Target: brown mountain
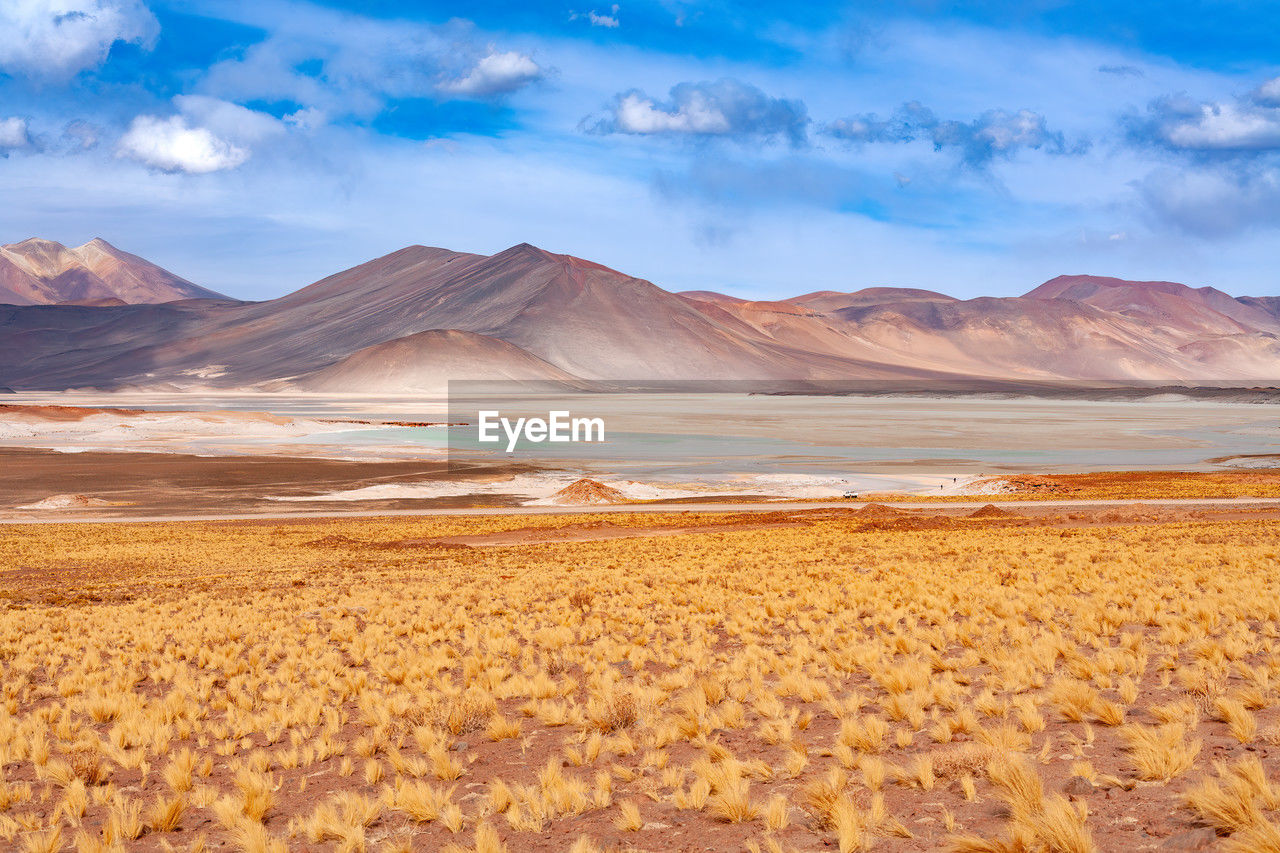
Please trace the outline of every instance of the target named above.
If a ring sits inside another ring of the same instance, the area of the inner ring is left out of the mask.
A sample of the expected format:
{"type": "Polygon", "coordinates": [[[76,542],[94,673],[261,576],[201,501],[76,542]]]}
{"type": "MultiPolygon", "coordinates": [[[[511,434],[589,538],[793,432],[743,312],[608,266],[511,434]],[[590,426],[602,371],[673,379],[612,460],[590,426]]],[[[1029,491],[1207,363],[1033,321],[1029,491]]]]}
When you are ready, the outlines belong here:
{"type": "Polygon", "coordinates": [[[1248,306],[1256,308],[1280,320],[1280,296],[1256,297],[1251,297],[1245,296],[1236,300],[1248,306]]]}
{"type": "Polygon", "coordinates": [[[978,377],[1050,381],[1087,379],[1129,381],[1241,380],[1280,377],[1280,346],[1274,337],[1275,319],[1264,311],[1208,288],[1197,291],[1180,284],[1170,295],[1145,283],[1077,277],[1057,279],[1023,297],[961,300],[932,291],[894,288],[870,288],[850,293],[823,291],[775,303],[727,302],[700,296],[700,305],[713,305],[772,337],[809,350],[853,356],[886,365],[978,377]],[[1099,292],[1093,281],[1115,282],[1099,292]]]}
{"type": "Polygon", "coordinates": [[[1223,334],[1234,334],[1262,329],[1280,332],[1280,320],[1263,308],[1232,297],[1211,287],[1193,288],[1183,284],[1163,281],[1133,281],[1086,275],[1058,276],[1026,294],[1029,299],[1072,300],[1154,324],[1174,325],[1200,335],[1208,328],[1223,334]]]}
{"type": "Polygon", "coordinates": [[[712,291],[699,290],[678,292],[676,295],[697,301],[703,301],[710,302],[714,304],[735,304],[750,301],[745,299],[712,291]]]}
{"type": "MultiPolygon", "coordinates": [[[[22,388],[111,387],[233,387],[377,392],[437,388],[449,378],[764,379],[992,380],[1235,381],[1254,383],[1280,379],[1280,322],[1274,298],[1236,299],[1212,288],[1078,276],[1055,278],[1023,297],[962,300],[918,289],[870,288],[850,293],[823,291],[780,301],[750,301],[708,292],[677,294],[592,262],[522,244],[489,257],[415,245],[346,270],[281,298],[257,304],[192,300],[153,305],[80,305],[0,307],[0,385],[22,388]]],[[[46,253],[48,270],[61,264],[57,250],[46,253]]]]}
{"type": "Polygon", "coordinates": [[[953,302],[958,301],[953,297],[933,291],[909,288],[871,287],[848,293],[833,291],[820,291],[790,298],[787,302],[804,306],[820,312],[828,312],[844,308],[912,302],[953,302]]]}
{"type": "Polygon", "coordinates": [[[137,256],[120,250],[100,238],[96,238],[79,247],[69,248],[57,242],[34,238],[0,247],[0,302],[19,305],[71,303],[102,306],[116,302],[130,304],[161,303],[190,298],[227,299],[220,294],[197,286],[137,256]]]}

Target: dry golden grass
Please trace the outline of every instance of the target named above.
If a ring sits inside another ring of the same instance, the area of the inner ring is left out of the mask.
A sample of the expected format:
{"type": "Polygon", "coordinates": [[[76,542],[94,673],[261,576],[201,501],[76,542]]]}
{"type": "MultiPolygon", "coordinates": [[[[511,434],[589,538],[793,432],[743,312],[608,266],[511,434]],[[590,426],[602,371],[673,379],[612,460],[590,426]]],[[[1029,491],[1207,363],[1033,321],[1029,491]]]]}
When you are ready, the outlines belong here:
{"type": "Polygon", "coordinates": [[[618,849],[1084,851],[1153,846],[1196,823],[1213,827],[1231,850],[1280,850],[1280,786],[1263,754],[1280,742],[1280,535],[1269,520],[1135,526],[878,529],[830,515],[783,528],[727,530],[724,515],[610,517],[628,527],[717,524],[709,533],[470,549],[437,547],[434,538],[594,523],[591,517],[0,527],[0,848],[28,850],[286,850],[614,850],[618,849]]]}
{"type": "MultiPolygon", "coordinates": [[[[989,495],[982,495],[982,499],[1001,500],[1073,499],[1088,500],[1128,500],[1230,498],[1280,498],[1280,470],[1270,468],[1243,471],[1189,472],[1166,471],[1093,472],[1085,473],[1033,475],[1014,475],[989,478],[981,484],[995,484],[1010,491],[989,495]]],[[[973,501],[973,496],[904,496],[891,493],[867,493],[860,497],[870,500],[938,502],[973,501]]]]}

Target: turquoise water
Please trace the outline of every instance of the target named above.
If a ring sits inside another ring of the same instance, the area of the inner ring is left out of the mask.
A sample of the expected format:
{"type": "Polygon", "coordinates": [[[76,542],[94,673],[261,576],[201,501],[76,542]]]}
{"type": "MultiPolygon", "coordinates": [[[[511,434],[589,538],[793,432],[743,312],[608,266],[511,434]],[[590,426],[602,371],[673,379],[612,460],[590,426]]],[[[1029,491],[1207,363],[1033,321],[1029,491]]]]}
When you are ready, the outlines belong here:
{"type": "Polygon", "coordinates": [[[1183,409],[1127,407],[1122,409],[1061,411],[1007,402],[993,415],[989,400],[982,418],[967,417],[954,404],[946,418],[897,426],[906,413],[810,427],[781,418],[751,419],[749,423],[723,418],[721,432],[687,431],[698,422],[687,414],[667,421],[670,431],[607,430],[604,443],[553,444],[521,442],[511,455],[477,441],[475,426],[375,428],[312,436],[306,442],[361,447],[409,446],[449,451],[453,458],[498,460],[624,471],[632,476],[677,481],[696,475],[781,472],[815,474],[877,470],[973,473],[1006,470],[1082,470],[1164,468],[1205,469],[1219,466],[1206,460],[1217,457],[1280,452],[1280,424],[1270,407],[1251,406],[1183,409]]]}

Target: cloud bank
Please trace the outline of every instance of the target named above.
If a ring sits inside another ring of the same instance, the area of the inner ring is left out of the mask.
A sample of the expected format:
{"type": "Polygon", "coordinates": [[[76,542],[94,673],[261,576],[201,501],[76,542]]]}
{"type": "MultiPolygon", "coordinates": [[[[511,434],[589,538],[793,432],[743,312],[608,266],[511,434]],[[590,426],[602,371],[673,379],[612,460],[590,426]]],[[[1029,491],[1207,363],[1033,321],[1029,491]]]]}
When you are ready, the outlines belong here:
{"type": "Polygon", "coordinates": [[[823,134],[851,144],[886,143],[905,143],[923,140],[930,142],[936,150],[955,150],[965,165],[977,168],[985,167],[997,158],[1009,158],[1025,148],[1058,155],[1083,153],[1088,147],[1084,141],[1069,147],[1062,132],[1050,131],[1044,116],[1029,110],[989,110],[970,121],[942,120],[930,109],[915,101],[903,104],[893,115],[883,119],[871,113],[836,120],[824,126],[823,134]]]}
{"type": "Polygon", "coordinates": [[[0,120],[0,156],[7,156],[10,152],[30,147],[32,143],[29,135],[27,121],[20,117],[9,117],[0,120]]]}
{"type": "Polygon", "coordinates": [[[140,0],[5,0],[0,5],[0,71],[40,78],[63,78],[102,65],[113,45],[122,42],[150,46],[160,30],[157,20],[140,0]]]}

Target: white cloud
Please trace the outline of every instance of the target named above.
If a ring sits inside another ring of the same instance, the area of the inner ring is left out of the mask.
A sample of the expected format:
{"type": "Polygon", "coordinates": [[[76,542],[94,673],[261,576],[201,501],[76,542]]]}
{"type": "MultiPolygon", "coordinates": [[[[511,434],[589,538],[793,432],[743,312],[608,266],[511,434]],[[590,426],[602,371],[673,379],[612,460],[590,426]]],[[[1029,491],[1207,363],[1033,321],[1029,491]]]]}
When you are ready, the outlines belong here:
{"type": "Polygon", "coordinates": [[[1280,76],[1266,81],[1258,87],[1252,95],[1252,100],[1256,103],[1265,106],[1276,107],[1280,107],[1280,76]]]}
{"type": "Polygon", "coordinates": [[[993,150],[1004,151],[1021,146],[1043,146],[1046,136],[1044,117],[1025,109],[1014,113],[998,111],[990,115],[974,133],[977,137],[987,142],[993,150]]]}
{"type": "Polygon", "coordinates": [[[441,23],[378,19],[309,3],[285,2],[222,4],[236,22],[265,31],[267,38],[226,55],[196,75],[187,90],[239,103],[255,101],[296,103],[302,112],[285,122],[312,128],[350,118],[367,123],[405,99],[482,99],[509,93],[545,77],[550,72],[524,48],[494,42],[478,32],[474,23],[458,18],[441,23]]]}
{"type": "Polygon", "coordinates": [[[704,136],[758,137],[787,136],[796,144],[803,143],[808,119],[805,105],[800,101],[771,97],[755,87],[733,79],[723,79],[715,82],[681,83],[672,88],[668,101],[660,102],[637,89],[619,94],[610,108],[610,115],[591,124],[589,116],[582,125],[594,133],[621,133],[642,135],[669,134],[704,136]]]}
{"type": "Polygon", "coordinates": [[[696,93],[677,109],[670,111],[658,108],[653,99],[644,96],[638,92],[631,92],[622,97],[615,110],[618,130],[626,133],[645,134],[671,132],[678,133],[721,134],[730,132],[731,126],[728,118],[715,102],[702,93],[696,93]]]}
{"type": "Polygon", "coordinates": [[[618,16],[619,6],[615,3],[611,8],[611,14],[607,15],[602,15],[597,13],[593,10],[588,13],[588,17],[592,25],[608,28],[616,28],[620,26],[620,22],[618,16]]]}
{"type": "Polygon", "coordinates": [[[1154,144],[1174,150],[1194,152],[1234,152],[1239,154],[1272,152],[1280,149],[1280,77],[1265,82],[1246,97],[1230,100],[1200,102],[1183,95],[1164,96],[1150,102],[1145,115],[1130,115],[1125,119],[1131,138],[1137,141],[1154,144]]]}
{"type": "Polygon", "coordinates": [[[514,51],[506,52],[491,51],[477,62],[475,66],[463,77],[441,84],[439,88],[448,93],[472,96],[489,96],[508,93],[541,79],[545,72],[531,57],[514,51]]]}
{"type": "Polygon", "coordinates": [[[151,45],[160,29],[156,19],[140,0],[3,0],[0,4],[0,70],[36,77],[68,77],[86,69],[101,66],[115,42],[122,42],[151,45]]]}
{"type": "Polygon", "coordinates": [[[322,110],[315,108],[309,107],[300,109],[283,117],[284,123],[291,127],[304,131],[314,131],[324,126],[327,122],[327,114],[322,110]]]}
{"type": "Polygon", "coordinates": [[[620,20],[618,14],[620,10],[619,4],[613,4],[608,14],[602,14],[592,10],[584,14],[573,12],[570,13],[570,20],[577,20],[585,18],[589,21],[592,26],[608,28],[618,28],[620,25],[620,20]]]}
{"type": "Polygon", "coordinates": [[[221,99],[202,95],[180,95],[173,98],[174,103],[183,115],[191,119],[195,124],[205,128],[217,136],[235,143],[246,144],[257,142],[264,138],[281,134],[285,131],[284,123],[270,115],[249,109],[221,99]]]}
{"type": "Polygon", "coordinates": [[[1166,126],[1164,136],[1173,147],[1191,149],[1248,149],[1280,147],[1280,115],[1245,109],[1233,104],[1202,104],[1198,114],[1166,126]]]}
{"type": "Polygon", "coordinates": [[[309,128],[308,120],[320,121],[320,114],[311,115],[314,111],[300,111],[283,120],[221,99],[202,95],[178,95],[172,101],[181,114],[165,118],[148,115],[137,116],[120,142],[117,153],[162,171],[200,174],[236,168],[248,159],[254,145],[269,138],[283,136],[290,127],[309,128]]]}
{"type": "Polygon", "coordinates": [[[26,119],[18,117],[0,118],[0,153],[6,153],[12,150],[27,148],[31,143],[26,119]]]}
{"type": "Polygon", "coordinates": [[[118,152],[119,156],[128,157],[160,171],[201,174],[236,168],[249,158],[249,151],[216,136],[207,128],[190,126],[184,116],[162,117],[143,115],[136,118],[120,141],[118,152]]]}

